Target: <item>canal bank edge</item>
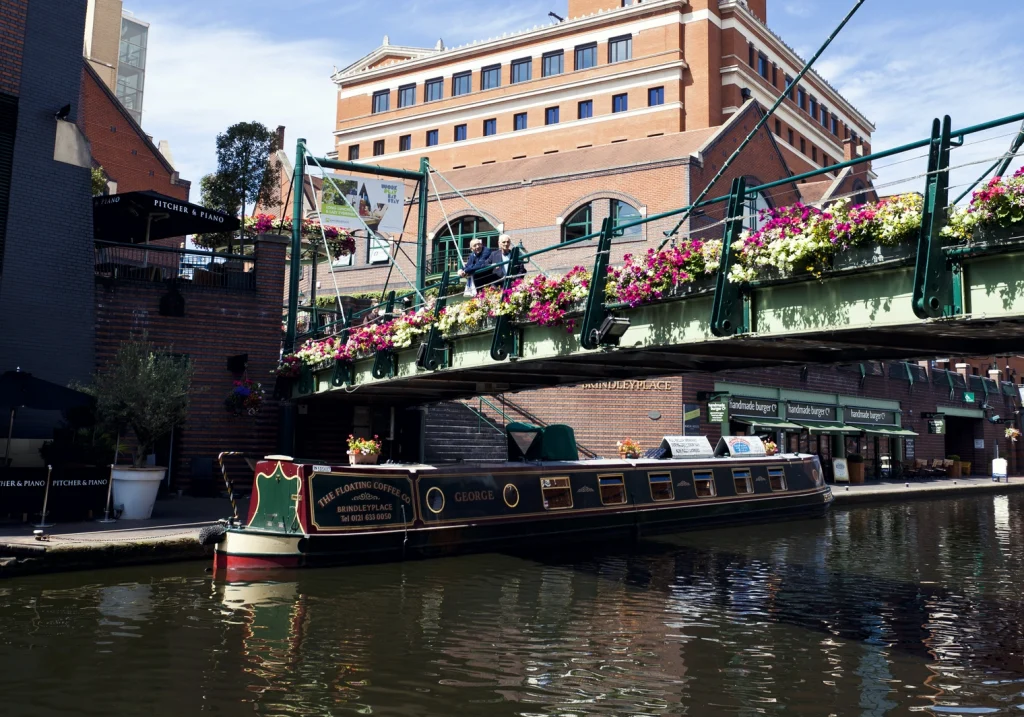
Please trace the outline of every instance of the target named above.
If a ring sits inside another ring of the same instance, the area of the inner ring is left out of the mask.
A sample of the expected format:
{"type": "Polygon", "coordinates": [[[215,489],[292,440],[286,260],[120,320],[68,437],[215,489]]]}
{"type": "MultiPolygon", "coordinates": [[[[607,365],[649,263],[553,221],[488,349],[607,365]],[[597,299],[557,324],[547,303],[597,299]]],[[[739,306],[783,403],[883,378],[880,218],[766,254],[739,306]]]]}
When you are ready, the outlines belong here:
{"type": "Polygon", "coordinates": [[[928,481],[894,482],[850,486],[844,485],[832,485],[835,506],[857,505],[905,500],[935,500],[981,494],[997,494],[1024,490],[1024,477],[1015,477],[1003,482],[998,482],[986,477],[978,478],[943,479],[928,481]]]}

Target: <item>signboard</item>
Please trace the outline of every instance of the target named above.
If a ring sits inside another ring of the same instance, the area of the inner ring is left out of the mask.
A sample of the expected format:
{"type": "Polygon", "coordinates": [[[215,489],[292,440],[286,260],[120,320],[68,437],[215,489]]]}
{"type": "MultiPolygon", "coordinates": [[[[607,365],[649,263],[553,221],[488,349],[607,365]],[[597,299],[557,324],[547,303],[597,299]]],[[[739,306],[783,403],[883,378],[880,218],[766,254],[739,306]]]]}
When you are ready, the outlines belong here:
{"type": "Polygon", "coordinates": [[[728,410],[730,416],[757,417],[777,417],[779,412],[779,405],[778,401],[771,399],[752,398],[742,397],[730,397],[728,401],[728,410]]]}
{"type": "Polygon", "coordinates": [[[834,480],[837,483],[849,483],[849,473],[847,459],[841,458],[836,458],[832,460],[834,480]]]}
{"type": "Polygon", "coordinates": [[[1022,403],[1024,403],[1024,384],[1023,384],[1018,387],[1018,389],[1022,403]]]}
{"type": "Polygon", "coordinates": [[[414,514],[411,483],[408,478],[360,476],[314,473],[309,479],[313,524],[317,529],[325,531],[349,530],[387,525],[400,525],[413,522],[414,514]]]}
{"type": "Polygon", "coordinates": [[[985,447],[985,443],[984,439],[974,439],[974,448],[977,450],[983,450],[985,447]]]}
{"type": "Polygon", "coordinates": [[[683,412],[684,423],[683,430],[685,436],[699,436],[701,431],[701,412],[699,404],[691,403],[684,403],[683,412]]]}
{"type": "Polygon", "coordinates": [[[787,406],[787,419],[791,420],[808,419],[806,420],[835,422],[837,411],[836,406],[802,403],[789,403],[787,406]]]}
{"type": "Polygon", "coordinates": [[[895,412],[890,410],[852,407],[845,407],[844,414],[845,423],[877,425],[896,425],[895,412]]]}
{"type": "Polygon", "coordinates": [[[325,183],[320,211],[323,224],[353,231],[361,230],[365,227],[378,234],[401,234],[404,230],[404,183],[394,180],[378,180],[344,176],[335,176],[325,183]]]}
{"type": "Polygon", "coordinates": [[[674,458],[712,458],[714,453],[707,437],[703,436],[666,436],[663,440],[661,446],[674,458]]]}
{"type": "Polygon", "coordinates": [[[710,402],[707,404],[708,414],[708,423],[721,423],[728,419],[728,405],[723,399],[722,401],[710,402]]]}
{"type": "Polygon", "coordinates": [[[934,435],[944,435],[946,431],[945,414],[923,414],[927,421],[928,429],[928,433],[934,435]]]}
{"type": "Polygon", "coordinates": [[[916,446],[914,438],[904,438],[904,455],[906,460],[915,460],[916,446]]]}
{"type": "Polygon", "coordinates": [[[715,456],[722,456],[727,455],[738,458],[747,457],[761,457],[766,455],[766,450],[760,438],[749,436],[722,436],[715,452],[715,456]]]}
{"type": "Polygon", "coordinates": [[[963,401],[970,403],[975,403],[975,392],[964,392],[963,397],[963,401]]]}

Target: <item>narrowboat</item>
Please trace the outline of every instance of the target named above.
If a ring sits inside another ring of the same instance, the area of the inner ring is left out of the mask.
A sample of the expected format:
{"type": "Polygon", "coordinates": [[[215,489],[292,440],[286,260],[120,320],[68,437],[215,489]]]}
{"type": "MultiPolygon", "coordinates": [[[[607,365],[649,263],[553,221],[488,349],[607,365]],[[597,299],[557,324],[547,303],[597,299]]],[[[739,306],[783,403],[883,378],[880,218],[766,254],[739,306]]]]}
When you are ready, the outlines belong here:
{"type": "Polygon", "coordinates": [[[725,437],[713,452],[707,437],[666,437],[661,446],[637,458],[578,460],[572,430],[567,426],[537,427],[513,424],[508,427],[509,461],[490,465],[457,464],[432,466],[419,464],[334,465],[273,455],[257,462],[248,515],[228,522],[215,538],[214,568],[217,572],[302,567],[442,556],[461,552],[502,550],[553,539],[619,539],[707,526],[824,515],[833,500],[816,456],[799,454],[768,455],[757,437],[725,437]]]}

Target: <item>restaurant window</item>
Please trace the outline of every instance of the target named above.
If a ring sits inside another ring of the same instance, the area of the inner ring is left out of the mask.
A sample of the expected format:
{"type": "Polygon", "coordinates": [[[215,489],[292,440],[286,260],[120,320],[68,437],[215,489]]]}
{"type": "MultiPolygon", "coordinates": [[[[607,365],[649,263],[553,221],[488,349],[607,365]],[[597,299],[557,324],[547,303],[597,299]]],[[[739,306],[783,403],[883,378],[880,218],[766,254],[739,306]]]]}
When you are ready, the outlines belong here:
{"type": "Polygon", "coordinates": [[[438,134],[438,130],[430,130],[426,132],[426,141],[425,143],[428,147],[437,145],[439,141],[438,134]]]}
{"type": "Polygon", "coordinates": [[[390,91],[388,90],[373,93],[372,104],[372,113],[374,114],[389,111],[390,95],[390,91]]]}
{"type": "Polygon", "coordinates": [[[548,510],[567,509],[573,507],[573,500],[570,479],[567,477],[559,477],[557,478],[542,478],[541,483],[543,502],[544,508],[548,510]]]}
{"type": "Polygon", "coordinates": [[[481,69],[481,90],[486,90],[500,87],[501,83],[500,74],[500,65],[493,65],[481,69]]]}
{"type": "Polygon", "coordinates": [[[532,77],[532,58],[524,58],[511,62],[510,82],[513,84],[529,81],[532,77]]]}
{"type": "Polygon", "coordinates": [[[664,87],[657,87],[648,89],[648,101],[649,106],[658,106],[664,104],[664,87]]]}
{"type": "Polygon", "coordinates": [[[571,215],[563,225],[562,240],[564,242],[573,240],[587,235],[591,233],[592,219],[592,205],[589,203],[578,209],[571,215]]]}
{"type": "MultiPolygon", "coordinates": [[[[615,199],[610,200],[610,214],[616,227],[620,225],[640,219],[641,215],[639,211],[628,203],[615,199]]],[[[614,235],[616,237],[631,236],[629,237],[639,237],[642,232],[642,226],[638,225],[621,230],[617,230],[614,235]]]]}
{"type": "Polygon", "coordinates": [[[385,152],[385,140],[376,140],[373,144],[373,156],[382,156],[385,152]]]}
{"type": "Polygon", "coordinates": [[[353,145],[348,147],[348,161],[355,161],[359,159],[360,145],[353,145]]]}
{"type": "Polygon", "coordinates": [[[593,117],[593,100],[587,100],[578,102],[578,119],[587,119],[593,117]]]}
{"type": "Polygon", "coordinates": [[[562,74],[564,70],[564,51],[560,51],[545,53],[542,57],[542,77],[548,77],[562,74]]]}
{"type": "Polygon", "coordinates": [[[624,93],[613,96],[612,111],[614,113],[624,112],[628,110],[628,94],[624,93]]]}
{"type": "Polygon", "coordinates": [[[611,38],[608,43],[608,60],[609,64],[628,60],[632,59],[632,35],[628,35],[611,38]]]}
{"type": "Polygon", "coordinates": [[[467,125],[465,124],[455,125],[454,132],[454,141],[458,142],[466,140],[467,136],[467,125]]]}
{"type": "Polygon", "coordinates": [[[769,468],[768,472],[770,485],[772,491],[787,491],[787,485],[784,468],[769,468]]]}
{"type": "Polygon", "coordinates": [[[426,80],[424,87],[424,101],[426,102],[437,101],[443,99],[443,78],[435,78],[437,79],[426,80]]]}
{"type": "Polygon", "coordinates": [[[626,496],[623,475],[603,475],[598,478],[599,482],[600,496],[603,505],[617,505],[626,503],[626,496]]]}
{"type": "Polygon", "coordinates": [[[559,124],[559,107],[552,107],[545,110],[545,124],[548,125],[559,124]]]}
{"type": "Polygon", "coordinates": [[[404,135],[399,137],[399,151],[409,151],[411,148],[411,135],[404,135]]]}
{"type": "Polygon", "coordinates": [[[491,136],[496,134],[496,119],[490,119],[484,120],[483,125],[483,136],[491,136]]]}
{"type": "Polygon", "coordinates": [[[524,130],[528,128],[528,118],[527,113],[518,113],[514,115],[514,131],[524,130]]]}
{"type": "Polygon", "coordinates": [[[733,481],[736,494],[740,495],[753,493],[753,486],[751,478],[751,473],[749,469],[733,469],[733,481]]]}
{"type": "Polygon", "coordinates": [[[711,471],[694,471],[693,476],[693,480],[695,493],[698,498],[710,497],[714,497],[716,494],[715,482],[711,471]]]}
{"type": "Polygon", "coordinates": [[[588,69],[596,66],[596,59],[597,45],[596,42],[585,45],[575,47],[575,70],[581,70],[588,69]]]}
{"type": "Polygon", "coordinates": [[[452,97],[471,93],[471,72],[464,72],[453,75],[452,82],[452,97]]]}
{"type": "Polygon", "coordinates": [[[652,500],[657,501],[668,501],[674,499],[674,490],[671,473],[651,473],[649,477],[650,488],[652,500]]]}
{"type": "Polygon", "coordinates": [[[398,107],[401,108],[412,106],[415,104],[415,84],[400,87],[398,90],[398,107]]]}

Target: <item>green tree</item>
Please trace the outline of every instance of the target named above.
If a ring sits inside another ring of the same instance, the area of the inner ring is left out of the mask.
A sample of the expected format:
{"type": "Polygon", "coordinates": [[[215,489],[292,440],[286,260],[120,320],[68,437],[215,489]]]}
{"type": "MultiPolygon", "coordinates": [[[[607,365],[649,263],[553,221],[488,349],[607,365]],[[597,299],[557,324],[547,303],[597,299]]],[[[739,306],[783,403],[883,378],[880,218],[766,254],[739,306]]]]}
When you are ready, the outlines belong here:
{"type": "Polygon", "coordinates": [[[267,205],[274,201],[279,181],[279,170],[276,163],[271,163],[271,157],[278,148],[278,136],[259,122],[242,122],[234,125],[218,136],[216,142],[218,162],[215,185],[231,188],[233,196],[244,213],[244,206],[249,202],[267,205]]]}
{"type": "Polygon", "coordinates": [[[91,171],[92,195],[94,196],[98,196],[106,194],[108,187],[107,183],[108,179],[104,170],[102,167],[93,167],[91,171]]]}

